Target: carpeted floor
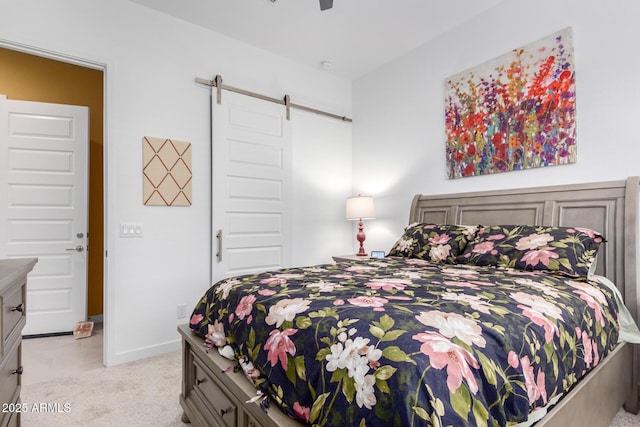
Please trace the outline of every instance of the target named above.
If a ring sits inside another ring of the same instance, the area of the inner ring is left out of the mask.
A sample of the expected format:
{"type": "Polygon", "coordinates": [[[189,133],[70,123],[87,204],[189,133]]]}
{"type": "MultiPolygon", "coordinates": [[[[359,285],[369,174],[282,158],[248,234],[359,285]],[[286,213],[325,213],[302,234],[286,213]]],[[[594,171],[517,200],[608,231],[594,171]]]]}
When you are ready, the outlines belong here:
{"type": "MultiPolygon", "coordinates": [[[[189,426],[180,421],[182,411],[178,401],[181,385],[181,352],[176,352],[109,368],[100,368],[84,372],[71,376],[23,386],[21,395],[22,401],[28,411],[22,415],[22,427],[122,427],[126,426],[155,427],[180,427],[189,426]]],[[[621,410],[610,427],[640,427],[640,415],[631,415],[621,410]]]]}
{"type": "Polygon", "coordinates": [[[22,415],[22,427],[91,427],[138,426],[176,427],[189,426],[180,421],[182,411],[179,402],[179,396],[181,389],[181,351],[173,353],[141,360],[109,368],[101,368],[83,372],[73,376],[23,386],[21,393],[21,401],[30,410],[22,415]],[[42,406],[43,412],[34,412],[34,403],[38,407],[43,403],[49,407],[42,406]]]}

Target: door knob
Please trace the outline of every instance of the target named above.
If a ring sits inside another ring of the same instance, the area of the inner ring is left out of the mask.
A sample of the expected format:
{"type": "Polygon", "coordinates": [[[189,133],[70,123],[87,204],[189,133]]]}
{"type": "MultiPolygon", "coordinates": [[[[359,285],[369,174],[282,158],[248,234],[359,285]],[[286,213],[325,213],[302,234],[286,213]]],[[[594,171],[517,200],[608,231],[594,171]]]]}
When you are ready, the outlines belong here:
{"type": "Polygon", "coordinates": [[[69,248],[65,250],[68,251],[73,251],[82,252],[84,251],[84,247],[81,245],[79,245],[74,248],[69,248]]]}

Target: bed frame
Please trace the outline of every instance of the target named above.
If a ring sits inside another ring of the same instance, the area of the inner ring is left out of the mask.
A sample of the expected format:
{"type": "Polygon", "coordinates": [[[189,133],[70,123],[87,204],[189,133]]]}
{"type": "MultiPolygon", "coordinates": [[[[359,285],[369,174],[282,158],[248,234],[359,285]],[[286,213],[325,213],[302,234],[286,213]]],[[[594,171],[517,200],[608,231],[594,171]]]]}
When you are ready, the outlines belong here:
{"type": "MultiPolygon", "coordinates": [[[[428,222],[444,224],[492,225],[499,224],[520,224],[587,227],[599,231],[607,238],[607,242],[599,252],[596,273],[607,277],[618,286],[632,315],[637,323],[640,305],[638,298],[639,232],[639,200],[640,182],[638,177],[631,177],[624,181],[618,181],[442,195],[416,195],[412,203],[409,222],[428,222]]],[[[265,414],[255,403],[247,403],[255,394],[255,389],[241,372],[223,372],[233,363],[221,357],[216,350],[205,352],[203,340],[192,333],[187,325],[178,327],[183,343],[183,380],[180,401],[184,411],[183,420],[199,426],[237,427],[281,427],[302,425],[284,415],[274,404],[265,414]]],[[[536,426],[598,426],[607,427],[622,405],[629,412],[638,413],[640,406],[638,397],[640,358],[635,344],[621,344],[567,394],[536,426]]]]}

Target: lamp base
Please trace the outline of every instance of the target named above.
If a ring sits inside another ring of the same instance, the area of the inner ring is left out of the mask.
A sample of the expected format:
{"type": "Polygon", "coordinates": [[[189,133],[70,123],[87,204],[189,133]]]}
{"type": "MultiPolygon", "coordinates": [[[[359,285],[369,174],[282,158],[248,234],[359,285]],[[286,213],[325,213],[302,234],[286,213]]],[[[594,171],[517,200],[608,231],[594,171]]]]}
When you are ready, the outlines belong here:
{"type": "Polygon", "coordinates": [[[360,244],[359,249],[359,253],[358,251],[357,256],[367,256],[367,254],[364,249],[363,242],[365,241],[366,237],[366,236],[363,230],[363,222],[361,218],[358,225],[359,227],[357,235],[357,239],[360,244]]]}

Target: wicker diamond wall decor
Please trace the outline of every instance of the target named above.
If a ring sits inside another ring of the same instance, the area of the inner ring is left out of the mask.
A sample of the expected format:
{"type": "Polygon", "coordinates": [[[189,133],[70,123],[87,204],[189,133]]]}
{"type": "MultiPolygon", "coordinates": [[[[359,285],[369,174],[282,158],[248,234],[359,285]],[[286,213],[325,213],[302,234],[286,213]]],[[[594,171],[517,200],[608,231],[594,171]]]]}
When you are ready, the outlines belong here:
{"type": "Polygon", "coordinates": [[[192,156],[191,143],[162,138],[148,137],[144,136],[143,141],[143,201],[145,206],[192,206],[192,156]]]}

